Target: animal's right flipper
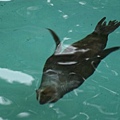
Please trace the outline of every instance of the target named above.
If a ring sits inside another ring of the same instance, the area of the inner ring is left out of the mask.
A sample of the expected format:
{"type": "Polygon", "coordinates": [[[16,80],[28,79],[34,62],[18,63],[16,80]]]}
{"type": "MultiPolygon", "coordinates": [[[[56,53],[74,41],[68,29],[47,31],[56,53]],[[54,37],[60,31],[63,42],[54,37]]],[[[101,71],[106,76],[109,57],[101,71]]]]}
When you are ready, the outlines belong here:
{"type": "Polygon", "coordinates": [[[91,62],[95,69],[96,68],[97,68],[98,65],[102,59],[103,59],[108,55],[113,52],[117,50],[120,50],[120,46],[116,47],[114,47],[106,49],[101,52],[95,56],[96,57],[90,58],[90,60],[91,62]]]}
{"type": "Polygon", "coordinates": [[[120,50],[120,46],[116,47],[114,47],[103,50],[98,56],[101,60],[102,59],[104,58],[111,53],[117,50],[120,50]]]}

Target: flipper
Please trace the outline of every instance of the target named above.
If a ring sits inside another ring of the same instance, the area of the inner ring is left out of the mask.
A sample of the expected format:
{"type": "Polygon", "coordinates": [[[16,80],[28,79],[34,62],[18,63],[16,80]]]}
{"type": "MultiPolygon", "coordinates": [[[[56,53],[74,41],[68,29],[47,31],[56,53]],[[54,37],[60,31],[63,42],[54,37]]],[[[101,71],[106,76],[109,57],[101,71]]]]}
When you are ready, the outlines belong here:
{"type": "Polygon", "coordinates": [[[108,55],[113,52],[117,50],[120,50],[120,46],[116,47],[114,47],[103,50],[97,57],[100,57],[98,58],[103,59],[108,55]]]}
{"type": "Polygon", "coordinates": [[[59,38],[56,33],[52,30],[48,28],[47,28],[51,34],[56,44],[56,47],[54,55],[55,54],[56,54],[62,51],[60,50],[62,49],[61,46],[61,42],[59,38]]]}
{"type": "Polygon", "coordinates": [[[90,59],[90,60],[92,63],[92,64],[94,67],[96,69],[102,59],[103,59],[108,55],[113,52],[117,50],[120,50],[120,46],[116,47],[114,47],[103,50],[101,53],[97,54],[97,56],[90,59]]]}
{"type": "Polygon", "coordinates": [[[120,26],[120,22],[116,21],[117,20],[109,21],[108,25],[107,23],[106,25],[106,21],[103,21],[107,18],[105,17],[103,17],[98,23],[96,27],[94,32],[100,34],[107,35],[114,31],[116,29],[120,26]]]}

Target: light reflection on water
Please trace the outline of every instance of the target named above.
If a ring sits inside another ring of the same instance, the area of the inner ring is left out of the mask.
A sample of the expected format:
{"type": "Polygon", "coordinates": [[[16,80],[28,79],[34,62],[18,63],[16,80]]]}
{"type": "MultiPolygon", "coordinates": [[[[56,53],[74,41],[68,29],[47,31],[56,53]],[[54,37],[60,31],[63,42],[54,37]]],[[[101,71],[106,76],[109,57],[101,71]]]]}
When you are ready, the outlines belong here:
{"type": "Polygon", "coordinates": [[[7,120],[9,119],[4,119],[1,117],[0,116],[0,120],[7,120]]]}
{"type": "Polygon", "coordinates": [[[11,103],[13,102],[8,99],[2,96],[0,96],[0,104],[3,105],[8,105],[13,104],[11,103]]]}
{"type": "Polygon", "coordinates": [[[0,68],[0,78],[1,78],[5,80],[9,83],[17,82],[23,84],[28,85],[28,86],[32,85],[32,83],[34,80],[35,79],[31,76],[27,74],[20,71],[15,71],[5,68],[0,68]]]}
{"type": "Polygon", "coordinates": [[[0,1],[7,2],[12,0],[0,0],[0,1]]]}
{"type": "Polygon", "coordinates": [[[21,118],[30,116],[30,113],[26,112],[22,112],[17,115],[20,119],[21,118]]]}

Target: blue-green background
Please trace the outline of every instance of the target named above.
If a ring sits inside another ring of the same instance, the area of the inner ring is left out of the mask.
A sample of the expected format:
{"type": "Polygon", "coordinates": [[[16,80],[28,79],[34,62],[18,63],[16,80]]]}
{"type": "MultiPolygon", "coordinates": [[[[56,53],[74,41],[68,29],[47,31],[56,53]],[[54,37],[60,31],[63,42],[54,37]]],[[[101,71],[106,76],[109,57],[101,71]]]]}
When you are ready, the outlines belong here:
{"type": "MultiPolygon", "coordinates": [[[[120,51],[115,52],[111,54],[101,62],[95,73],[80,87],[72,92],[66,95],[60,100],[57,103],[53,104],[40,105],[36,100],[36,96],[35,91],[39,86],[41,79],[42,71],[45,61],[53,52],[55,48],[55,44],[49,32],[44,28],[50,28],[54,30],[64,42],[64,46],[72,43],[84,37],[93,31],[95,26],[100,19],[105,16],[107,17],[107,21],[117,19],[119,22],[120,18],[120,0],[8,0],[4,1],[0,0],[0,120],[67,120],[120,120],[120,51]],[[67,38],[70,40],[65,40],[67,38]]],[[[120,46],[120,28],[119,28],[111,34],[108,42],[107,47],[120,46]]]]}

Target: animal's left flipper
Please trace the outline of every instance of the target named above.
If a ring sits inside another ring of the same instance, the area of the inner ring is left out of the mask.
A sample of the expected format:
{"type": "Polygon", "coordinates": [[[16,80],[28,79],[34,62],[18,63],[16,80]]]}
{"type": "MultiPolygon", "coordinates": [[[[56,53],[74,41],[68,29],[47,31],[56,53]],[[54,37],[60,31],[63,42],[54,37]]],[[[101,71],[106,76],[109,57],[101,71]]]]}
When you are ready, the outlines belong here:
{"type": "Polygon", "coordinates": [[[56,33],[52,30],[48,28],[46,29],[49,30],[49,31],[53,37],[56,44],[57,47],[60,43],[60,40],[56,33]]]}
{"type": "Polygon", "coordinates": [[[61,42],[57,34],[52,30],[48,28],[47,27],[47,31],[48,29],[51,34],[56,44],[56,48],[54,54],[56,54],[60,53],[62,49],[61,44],[61,42]]]}

